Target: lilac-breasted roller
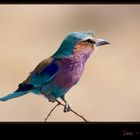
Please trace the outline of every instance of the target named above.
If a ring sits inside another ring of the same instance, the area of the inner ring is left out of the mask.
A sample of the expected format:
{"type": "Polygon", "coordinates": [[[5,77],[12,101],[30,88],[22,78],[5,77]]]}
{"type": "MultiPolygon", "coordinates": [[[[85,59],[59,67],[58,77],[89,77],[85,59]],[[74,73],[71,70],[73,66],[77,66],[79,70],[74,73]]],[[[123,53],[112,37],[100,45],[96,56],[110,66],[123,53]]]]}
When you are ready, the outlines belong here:
{"type": "Polygon", "coordinates": [[[56,99],[60,97],[65,103],[64,112],[66,112],[70,110],[70,106],[69,105],[65,99],[65,94],[79,81],[84,70],[85,64],[90,55],[93,53],[98,46],[109,44],[110,43],[103,39],[98,39],[95,37],[95,33],[91,32],[73,32],[66,36],[66,37],[61,44],[57,51],[50,57],[46,59],[39,63],[35,69],[30,73],[26,80],[19,84],[18,89],[14,92],[5,96],[5,97],[0,98],[0,101],[4,101],[24,95],[30,92],[37,94],[40,94],[44,96],[51,102],[55,102],[56,99]]]}

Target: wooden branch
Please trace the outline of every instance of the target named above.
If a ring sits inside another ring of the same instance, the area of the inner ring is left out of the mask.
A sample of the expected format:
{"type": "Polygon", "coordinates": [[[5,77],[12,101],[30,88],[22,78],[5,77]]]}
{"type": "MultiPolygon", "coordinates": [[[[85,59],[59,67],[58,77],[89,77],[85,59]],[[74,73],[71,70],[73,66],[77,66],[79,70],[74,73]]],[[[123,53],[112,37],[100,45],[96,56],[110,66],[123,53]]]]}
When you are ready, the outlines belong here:
{"type": "MultiPolygon", "coordinates": [[[[56,99],[57,105],[55,105],[55,106],[49,113],[45,119],[45,123],[46,122],[51,114],[55,109],[56,107],[60,105],[64,107],[66,106],[59,101],[57,100],[56,99]]],[[[85,121],[83,122],[90,122],[86,120],[83,116],[79,114],[75,111],[72,109],[70,109],[70,111],[79,117],[83,120],[85,121]]]]}
{"type": "Polygon", "coordinates": [[[46,122],[51,114],[55,109],[56,107],[60,105],[58,102],[58,105],[57,103],[49,113],[45,119],[45,123],[46,122]]]}

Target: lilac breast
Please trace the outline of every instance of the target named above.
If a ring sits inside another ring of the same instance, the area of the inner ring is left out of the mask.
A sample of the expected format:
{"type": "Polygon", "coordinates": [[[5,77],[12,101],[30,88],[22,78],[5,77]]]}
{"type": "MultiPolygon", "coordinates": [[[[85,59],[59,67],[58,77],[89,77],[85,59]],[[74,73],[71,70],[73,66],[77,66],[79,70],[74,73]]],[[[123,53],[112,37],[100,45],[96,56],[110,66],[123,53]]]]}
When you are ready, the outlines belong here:
{"type": "Polygon", "coordinates": [[[85,51],[85,54],[81,54],[72,56],[71,57],[58,60],[57,62],[59,66],[59,70],[55,77],[54,81],[58,86],[62,88],[69,89],[79,81],[82,74],[84,70],[85,63],[89,56],[90,56],[91,52],[87,53],[85,51]]]}

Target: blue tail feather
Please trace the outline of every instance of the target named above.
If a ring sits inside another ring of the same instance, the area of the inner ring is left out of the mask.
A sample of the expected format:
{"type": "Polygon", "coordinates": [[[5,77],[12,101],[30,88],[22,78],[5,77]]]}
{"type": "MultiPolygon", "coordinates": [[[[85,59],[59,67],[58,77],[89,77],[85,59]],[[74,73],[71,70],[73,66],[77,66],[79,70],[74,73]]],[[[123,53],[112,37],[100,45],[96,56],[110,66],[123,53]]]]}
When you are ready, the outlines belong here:
{"type": "Polygon", "coordinates": [[[14,98],[22,96],[28,93],[28,91],[16,91],[14,92],[9,94],[1,98],[0,97],[0,101],[4,101],[14,98]]]}

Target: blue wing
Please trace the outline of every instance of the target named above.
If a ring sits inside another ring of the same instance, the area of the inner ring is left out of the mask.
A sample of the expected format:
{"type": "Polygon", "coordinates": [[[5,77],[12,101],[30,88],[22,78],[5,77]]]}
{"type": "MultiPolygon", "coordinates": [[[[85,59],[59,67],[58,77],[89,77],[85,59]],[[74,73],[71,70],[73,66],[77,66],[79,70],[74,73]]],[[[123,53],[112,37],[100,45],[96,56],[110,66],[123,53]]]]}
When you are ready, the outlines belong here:
{"type": "Polygon", "coordinates": [[[38,64],[38,65],[34,70],[29,76],[26,81],[23,82],[25,83],[35,86],[33,87],[38,87],[44,84],[45,84],[52,79],[53,79],[57,72],[59,68],[56,62],[57,61],[52,58],[49,58],[42,61],[42,62],[38,64]]]}

